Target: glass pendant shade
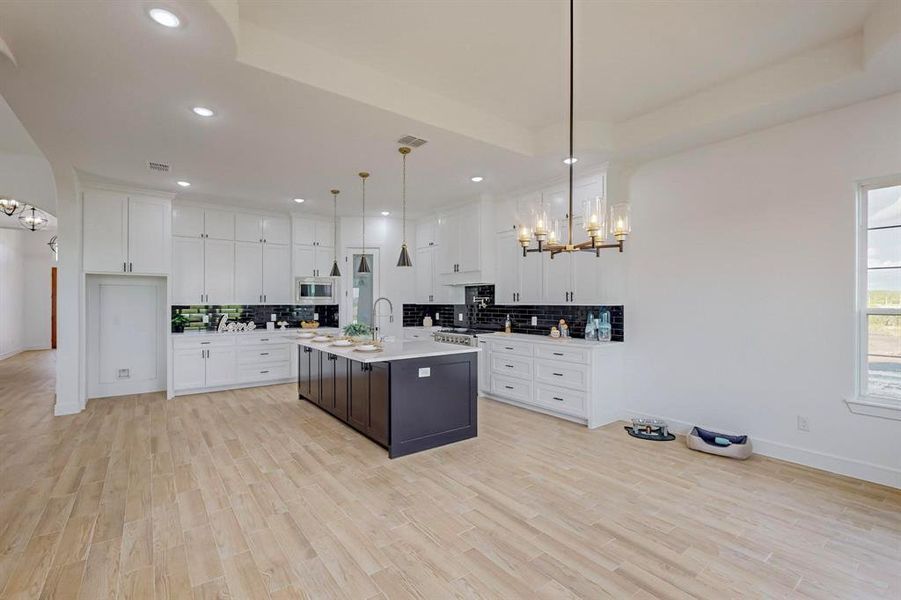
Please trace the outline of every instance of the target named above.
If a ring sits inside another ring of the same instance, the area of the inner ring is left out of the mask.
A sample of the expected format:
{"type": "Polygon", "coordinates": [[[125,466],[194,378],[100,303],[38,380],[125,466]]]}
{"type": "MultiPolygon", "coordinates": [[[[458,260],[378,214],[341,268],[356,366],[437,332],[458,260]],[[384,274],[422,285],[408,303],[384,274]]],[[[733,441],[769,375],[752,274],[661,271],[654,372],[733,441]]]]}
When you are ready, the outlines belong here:
{"type": "Polygon", "coordinates": [[[546,240],[549,232],[549,226],[548,215],[542,198],[537,207],[532,210],[532,233],[537,240],[546,240]]]}
{"type": "Polygon", "coordinates": [[[361,257],[359,265],[357,272],[362,273],[371,273],[371,269],[368,261],[364,253],[361,257]]]}
{"type": "Polygon", "coordinates": [[[398,267],[412,267],[412,261],[406,244],[404,243],[402,246],[401,250],[397,264],[398,267]]]}
{"type": "Polygon", "coordinates": [[[33,207],[25,209],[19,217],[19,221],[21,226],[31,231],[35,231],[40,230],[47,226],[48,220],[42,212],[33,207]]]}
{"type": "Polygon", "coordinates": [[[12,198],[0,197],[0,212],[2,212],[8,216],[12,216],[20,209],[22,205],[16,200],[12,198]]]}
{"type": "Polygon", "coordinates": [[[338,265],[337,260],[334,260],[333,263],[331,270],[329,274],[330,277],[340,277],[341,275],[340,269],[339,269],[338,265]]]}
{"type": "Polygon", "coordinates": [[[586,199],[583,203],[583,228],[592,236],[599,233],[603,233],[605,228],[606,214],[606,201],[600,196],[596,196],[586,199]]]}
{"type": "Polygon", "coordinates": [[[626,236],[631,233],[630,212],[630,205],[625,203],[621,203],[612,206],[610,213],[610,233],[619,241],[624,240],[626,236]]]}

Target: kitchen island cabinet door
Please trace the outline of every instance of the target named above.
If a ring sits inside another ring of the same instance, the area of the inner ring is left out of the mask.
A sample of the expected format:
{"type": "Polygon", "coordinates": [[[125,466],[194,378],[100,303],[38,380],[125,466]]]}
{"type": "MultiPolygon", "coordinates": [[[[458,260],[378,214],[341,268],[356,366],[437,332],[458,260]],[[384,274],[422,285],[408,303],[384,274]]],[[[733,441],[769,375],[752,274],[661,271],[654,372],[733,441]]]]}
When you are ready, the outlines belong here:
{"type": "Polygon", "coordinates": [[[311,357],[313,353],[313,349],[306,347],[298,347],[298,396],[305,399],[311,399],[311,389],[312,381],[310,369],[311,369],[311,357]]]}
{"type": "Polygon", "coordinates": [[[336,387],[335,383],[336,365],[338,361],[338,357],[334,355],[326,353],[321,353],[321,377],[320,406],[337,417],[336,404],[336,387]]]}
{"type": "Polygon", "coordinates": [[[336,356],[332,362],[334,373],[333,381],[334,383],[334,399],[333,414],[341,420],[346,422],[348,418],[348,381],[350,373],[350,360],[346,358],[336,356]]]}
{"type": "Polygon", "coordinates": [[[357,361],[350,361],[349,370],[349,394],[348,423],[362,433],[369,435],[369,397],[370,389],[368,365],[357,361]]]}
{"type": "Polygon", "coordinates": [[[322,369],[323,353],[314,349],[310,349],[310,385],[308,399],[314,403],[321,405],[322,369]]]}
{"type": "Polygon", "coordinates": [[[371,438],[384,445],[388,445],[389,399],[390,394],[389,371],[389,363],[369,363],[369,422],[368,433],[371,438]]]}

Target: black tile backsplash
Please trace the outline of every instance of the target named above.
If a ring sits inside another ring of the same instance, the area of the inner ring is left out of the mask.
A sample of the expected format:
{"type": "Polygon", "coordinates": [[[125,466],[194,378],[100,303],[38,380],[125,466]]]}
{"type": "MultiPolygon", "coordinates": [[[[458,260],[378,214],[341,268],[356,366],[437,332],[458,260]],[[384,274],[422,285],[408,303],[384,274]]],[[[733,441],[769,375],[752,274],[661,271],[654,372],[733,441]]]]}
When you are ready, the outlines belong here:
{"type": "Polygon", "coordinates": [[[403,304],[403,326],[421,326],[423,317],[427,314],[441,313],[441,322],[435,322],[434,325],[465,327],[499,331],[503,331],[506,315],[510,314],[513,333],[547,335],[551,327],[558,324],[560,319],[565,319],[570,328],[572,336],[578,338],[584,337],[584,329],[589,312],[596,316],[607,310],[610,314],[613,341],[624,341],[624,307],[620,305],[528,305],[516,304],[512,305],[494,304],[494,286],[466,286],[466,305],[430,304],[403,304]],[[482,308],[480,303],[475,302],[474,298],[482,298],[487,306],[482,308]],[[533,316],[537,317],[537,326],[530,325],[533,316]],[[464,320],[459,322],[456,318],[462,312],[464,320]]]}
{"type": "MultiPolygon", "coordinates": [[[[277,315],[277,321],[287,321],[290,327],[300,327],[300,321],[313,319],[314,313],[318,313],[319,321],[322,327],[339,327],[339,305],[333,305],[172,305],[172,318],[179,314],[184,315],[189,321],[184,327],[184,331],[215,331],[222,314],[228,314],[229,321],[248,322],[252,320],[260,328],[264,328],[273,313],[277,315]],[[209,323],[203,323],[203,315],[209,315],[209,323]]],[[[172,332],[181,329],[173,326],[172,332]]]]}

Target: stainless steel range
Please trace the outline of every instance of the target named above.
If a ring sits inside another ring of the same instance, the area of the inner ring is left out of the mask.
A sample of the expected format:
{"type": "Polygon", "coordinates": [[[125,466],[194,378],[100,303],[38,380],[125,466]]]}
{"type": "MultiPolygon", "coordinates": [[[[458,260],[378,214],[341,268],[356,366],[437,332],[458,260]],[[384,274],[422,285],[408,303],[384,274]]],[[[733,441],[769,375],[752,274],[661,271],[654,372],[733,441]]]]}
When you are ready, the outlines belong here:
{"type": "Polygon", "coordinates": [[[478,342],[477,335],[484,333],[488,333],[488,331],[480,330],[457,328],[451,329],[443,329],[433,334],[434,340],[437,342],[448,343],[467,346],[477,346],[478,342]]]}

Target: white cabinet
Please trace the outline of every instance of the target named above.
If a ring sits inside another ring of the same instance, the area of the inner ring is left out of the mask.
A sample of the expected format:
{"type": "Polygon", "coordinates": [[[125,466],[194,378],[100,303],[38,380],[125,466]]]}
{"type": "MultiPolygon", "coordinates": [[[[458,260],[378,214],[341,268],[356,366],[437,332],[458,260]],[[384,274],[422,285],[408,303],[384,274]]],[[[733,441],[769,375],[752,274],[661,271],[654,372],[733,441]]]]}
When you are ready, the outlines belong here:
{"type": "Polygon", "coordinates": [[[235,347],[227,346],[220,347],[211,347],[206,351],[205,368],[205,387],[215,387],[229,385],[235,383],[236,379],[236,364],[237,352],[235,347]]]}
{"type": "Polygon", "coordinates": [[[174,236],[173,241],[173,259],[171,293],[171,302],[178,305],[205,303],[204,270],[204,239],[174,236]]]}
{"type": "Polygon", "coordinates": [[[489,233],[489,252],[484,252],[482,243],[483,231],[490,231],[490,226],[482,222],[481,217],[483,213],[481,202],[476,202],[438,216],[437,224],[436,264],[439,277],[438,284],[449,285],[462,285],[490,280],[491,272],[485,268],[490,264],[489,255],[493,255],[494,250],[489,233]]]}
{"type": "Polygon", "coordinates": [[[296,244],[294,246],[294,275],[297,277],[325,277],[329,276],[334,258],[334,248],[328,247],[318,247],[296,244]]]}
{"type": "Polygon", "coordinates": [[[472,272],[481,270],[481,258],[482,254],[480,244],[481,212],[477,204],[461,210],[457,216],[458,238],[458,248],[457,268],[458,272],[472,272]]]}
{"type": "Polygon", "coordinates": [[[478,354],[478,389],[479,393],[488,393],[491,389],[491,371],[490,367],[491,355],[490,346],[487,341],[483,339],[478,340],[480,351],[478,354]]]}
{"type": "Polygon", "coordinates": [[[262,232],[262,218],[258,215],[238,213],[235,218],[235,240],[241,242],[251,242],[262,243],[263,239],[262,232]]]}
{"type": "Polygon", "coordinates": [[[171,235],[171,204],[167,199],[115,191],[90,189],[83,193],[83,267],[85,271],[99,273],[114,273],[167,274],[170,269],[171,235]]]}
{"type": "Polygon", "coordinates": [[[226,211],[195,206],[177,204],[172,210],[172,231],[174,236],[208,238],[224,240],[235,240],[235,213],[226,211]]]}
{"type": "Polygon", "coordinates": [[[544,301],[543,294],[544,262],[546,258],[543,254],[530,254],[523,258],[521,246],[517,243],[517,233],[514,229],[496,235],[495,242],[496,270],[496,304],[540,304],[544,301]]]}
{"type": "Polygon", "coordinates": [[[334,223],[330,220],[299,218],[295,217],[293,225],[294,238],[293,243],[312,246],[334,247],[335,243],[334,232],[334,223]]]}
{"type": "Polygon", "coordinates": [[[227,304],[234,301],[235,293],[235,242],[226,240],[205,239],[204,270],[205,301],[209,304],[227,304]]]}
{"type": "Polygon", "coordinates": [[[457,273],[460,253],[460,218],[456,211],[442,216],[438,219],[437,226],[439,244],[437,252],[437,272],[441,275],[446,275],[457,273]]]}
{"type": "Polygon", "coordinates": [[[262,264],[262,286],[263,302],[270,304],[287,304],[292,302],[292,289],[291,266],[290,245],[264,243],[263,247],[262,264]]]}
{"type": "Polygon", "coordinates": [[[178,349],[173,352],[173,387],[177,390],[185,390],[196,389],[205,387],[205,380],[206,350],[199,347],[195,348],[178,349]]]}
{"type": "Polygon", "coordinates": [[[173,353],[173,388],[178,391],[226,386],[236,383],[236,350],[233,339],[229,338],[216,339],[211,337],[194,340],[177,339],[173,353]]]}
{"type": "Polygon", "coordinates": [[[239,304],[254,304],[263,302],[262,291],[262,275],[263,245],[258,242],[239,242],[235,243],[235,302],[239,304]]]}
{"type": "Polygon", "coordinates": [[[172,304],[227,304],[234,301],[234,242],[231,241],[174,236],[173,241],[172,304]]]}
{"type": "Polygon", "coordinates": [[[540,257],[533,255],[524,260],[534,260],[543,259],[543,301],[552,304],[568,303],[572,291],[573,275],[572,268],[573,262],[571,253],[561,253],[552,258],[548,253],[540,257]]]}
{"type": "Polygon", "coordinates": [[[437,232],[438,224],[436,219],[426,219],[419,222],[417,226],[416,239],[416,248],[424,248],[437,245],[437,232]]]}
{"type": "Polygon", "coordinates": [[[262,234],[264,243],[287,245],[291,244],[291,225],[289,220],[284,218],[278,217],[264,216],[262,219],[262,234]]]}
{"type": "Polygon", "coordinates": [[[436,288],[436,282],[434,261],[435,247],[418,248],[415,253],[414,269],[415,281],[415,301],[419,303],[435,302],[436,288]]]}

